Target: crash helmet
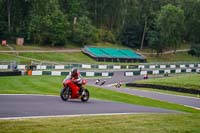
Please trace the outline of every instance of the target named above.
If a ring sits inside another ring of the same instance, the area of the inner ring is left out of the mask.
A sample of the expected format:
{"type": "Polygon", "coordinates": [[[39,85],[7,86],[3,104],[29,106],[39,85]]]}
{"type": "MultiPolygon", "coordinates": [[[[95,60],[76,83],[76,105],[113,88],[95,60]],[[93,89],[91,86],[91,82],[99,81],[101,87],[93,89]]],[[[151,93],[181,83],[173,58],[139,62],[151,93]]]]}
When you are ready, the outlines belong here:
{"type": "Polygon", "coordinates": [[[77,68],[72,68],[71,73],[72,76],[78,76],[78,72],[77,68]]]}

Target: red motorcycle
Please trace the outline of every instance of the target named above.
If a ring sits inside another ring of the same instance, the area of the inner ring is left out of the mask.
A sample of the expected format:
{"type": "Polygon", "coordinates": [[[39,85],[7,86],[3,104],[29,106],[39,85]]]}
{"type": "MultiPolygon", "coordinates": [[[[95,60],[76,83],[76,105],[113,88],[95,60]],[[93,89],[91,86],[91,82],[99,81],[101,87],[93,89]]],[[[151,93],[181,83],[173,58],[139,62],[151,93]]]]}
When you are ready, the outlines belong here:
{"type": "Polygon", "coordinates": [[[63,101],[67,101],[69,99],[81,99],[82,102],[87,102],[89,99],[89,91],[83,87],[84,84],[85,86],[87,82],[88,81],[84,80],[79,81],[79,84],[76,83],[72,80],[66,80],[66,81],[63,85],[63,89],[61,89],[60,96],[63,101]],[[80,95],[80,92],[80,87],[82,87],[82,91],[80,95]]]}

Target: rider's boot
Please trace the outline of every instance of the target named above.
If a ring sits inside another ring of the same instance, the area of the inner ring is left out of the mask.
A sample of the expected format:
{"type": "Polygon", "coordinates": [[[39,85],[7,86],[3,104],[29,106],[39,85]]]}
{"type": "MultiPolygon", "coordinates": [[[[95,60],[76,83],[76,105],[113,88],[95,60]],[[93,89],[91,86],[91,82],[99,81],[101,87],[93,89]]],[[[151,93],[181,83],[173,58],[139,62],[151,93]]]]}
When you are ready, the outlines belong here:
{"type": "Polygon", "coordinates": [[[80,87],[79,94],[80,95],[82,95],[83,91],[82,87],[80,87]]]}

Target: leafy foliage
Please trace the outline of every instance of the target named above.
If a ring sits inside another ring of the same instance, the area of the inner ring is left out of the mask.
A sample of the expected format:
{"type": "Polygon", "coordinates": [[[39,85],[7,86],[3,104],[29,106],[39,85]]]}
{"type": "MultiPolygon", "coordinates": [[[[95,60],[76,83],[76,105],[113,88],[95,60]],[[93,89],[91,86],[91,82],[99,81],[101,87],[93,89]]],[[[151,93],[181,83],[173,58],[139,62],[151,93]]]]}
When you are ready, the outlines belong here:
{"type": "Polygon", "coordinates": [[[84,44],[82,45],[89,43],[90,43],[96,40],[96,37],[95,32],[97,32],[94,26],[91,25],[91,22],[87,17],[83,16],[85,17],[80,17],[77,23],[73,25],[73,41],[77,43],[84,44]]]}
{"type": "Polygon", "coordinates": [[[184,14],[183,10],[177,7],[170,4],[163,7],[162,8],[160,14],[158,16],[158,26],[160,31],[161,43],[166,44],[164,45],[172,46],[174,49],[175,50],[180,46],[181,40],[181,36],[184,29],[184,14]]]}
{"type": "Polygon", "coordinates": [[[99,40],[103,41],[104,42],[115,43],[116,41],[115,35],[113,34],[114,33],[109,30],[101,29],[103,30],[99,30],[99,40]]]}
{"type": "Polygon", "coordinates": [[[148,38],[149,46],[152,50],[156,50],[157,54],[158,57],[159,53],[162,53],[164,48],[163,42],[162,44],[160,40],[160,35],[159,31],[155,30],[151,30],[153,31],[149,31],[148,34],[148,38]]]}
{"type": "Polygon", "coordinates": [[[0,0],[0,39],[6,39],[10,42],[15,42],[16,37],[24,37],[26,43],[33,43],[51,45],[64,45],[71,42],[81,45],[96,42],[102,42],[121,43],[127,46],[137,48],[150,47],[158,52],[162,52],[162,48],[169,47],[174,48],[175,51],[181,44],[182,40],[192,43],[200,43],[200,19],[199,15],[200,9],[200,0],[121,0],[44,0],[40,1],[36,0],[0,0]]]}
{"type": "Polygon", "coordinates": [[[134,25],[131,25],[123,29],[122,33],[121,34],[120,39],[122,43],[122,44],[126,45],[130,47],[138,47],[140,44],[141,36],[142,32],[142,28],[138,26],[134,25]]]}
{"type": "Polygon", "coordinates": [[[42,43],[52,44],[53,45],[57,43],[61,43],[66,41],[67,33],[68,23],[66,17],[59,9],[59,7],[56,1],[55,0],[51,0],[49,1],[41,1],[40,3],[36,2],[34,2],[32,3],[33,7],[33,14],[31,15],[31,19],[28,31],[29,31],[29,37],[30,39],[33,38],[34,42],[37,43],[41,44],[42,43]],[[43,8],[42,9],[39,7],[43,6],[43,8]],[[37,11],[40,10],[40,12],[37,11]]]}
{"type": "Polygon", "coordinates": [[[184,0],[184,2],[182,4],[182,9],[183,7],[186,23],[185,38],[186,40],[196,43],[200,43],[200,1],[198,0],[184,0]]]}
{"type": "Polygon", "coordinates": [[[193,44],[191,47],[191,51],[190,49],[189,54],[192,54],[190,55],[195,56],[200,57],[200,44],[193,44]]]}

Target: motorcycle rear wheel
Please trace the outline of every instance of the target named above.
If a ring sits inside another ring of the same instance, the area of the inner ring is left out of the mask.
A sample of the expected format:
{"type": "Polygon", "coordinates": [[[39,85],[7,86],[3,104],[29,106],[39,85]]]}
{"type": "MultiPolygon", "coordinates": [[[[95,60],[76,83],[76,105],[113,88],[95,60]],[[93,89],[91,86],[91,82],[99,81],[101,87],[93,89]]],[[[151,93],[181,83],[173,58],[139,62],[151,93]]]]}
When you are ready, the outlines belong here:
{"type": "Polygon", "coordinates": [[[83,102],[87,102],[89,99],[89,91],[86,89],[82,90],[86,92],[85,93],[81,98],[82,103],[83,102]]]}
{"type": "Polygon", "coordinates": [[[60,96],[63,101],[67,101],[68,100],[70,95],[70,91],[69,87],[67,87],[62,89],[61,88],[60,96]]]}

